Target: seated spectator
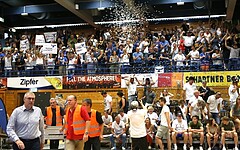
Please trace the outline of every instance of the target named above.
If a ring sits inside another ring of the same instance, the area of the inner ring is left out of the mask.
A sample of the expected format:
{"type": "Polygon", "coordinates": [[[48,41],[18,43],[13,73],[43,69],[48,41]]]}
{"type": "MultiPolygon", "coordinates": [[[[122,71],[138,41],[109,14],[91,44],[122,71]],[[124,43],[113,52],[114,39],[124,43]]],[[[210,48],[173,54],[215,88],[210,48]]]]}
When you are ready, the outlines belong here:
{"type": "Polygon", "coordinates": [[[216,124],[215,120],[212,118],[210,118],[208,124],[206,126],[207,132],[206,136],[207,138],[208,148],[209,146],[208,150],[210,150],[215,147],[215,146],[217,143],[219,136],[218,131],[219,133],[219,129],[218,124],[216,124]],[[214,139],[213,146],[211,146],[211,139],[214,139]]]}
{"type": "Polygon", "coordinates": [[[128,123],[128,117],[126,113],[123,113],[125,112],[121,109],[120,108],[118,116],[120,117],[120,120],[124,122],[126,128],[126,132],[129,126],[128,123]]]}
{"type": "Polygon", "coordinates": [[[120,142],[121,140],[122,144],[122,150],[125,150],[125,146],[124,148],[126,139],[125,129],[125,125],[123,121],[121,121],[119,116],[117,116],[116,115],[115,120],[112,124],[112,128],[111,129],[112,134],[110,138],[111,143],[113,147],[112,146],[111,150],[117,150],[116,148],[116,144],[115,139],[120,142]]]}
{"type": "Polygon", "coordinates": [[[103,133],[104,135],[109,134],[111,133],[111,129],[113,120],[111,115],[109,115],[107,111],[104,111],[104,116],[103,114],[102,119],[104,123],[104,129],[103,133]]]}
{"type": "Polygon", "coordinates": [[[172,124],[172,141],[174,145],[174,150],[178,150],[176,140],[178,138],[183,138],[184,142],[183,150],[187,150],[188,137],[188,133],[187,132],[188,128],[187,121],[182,118],[182,114],[180,113],[178,113],[177,117],[178,118],[174,120],[172,124]]]}
{"type": "Polygon", "coordinates": [[[148,149],[152,149],[152,147],[151,147],[153,142],[154,134],[154,126],[152,125],[150,120],[151,120],[148,116],[145,120],[145,123],[147,135],[148,149]]]}
{"type": "Polygon", "coordinates": [[[148,112],[146,118],[149,118],[151,122],[152,125],[156,125],[156,121],[158,120],[158,116],[156,112],[154,112],[154,108],[152,106],[148,106],[148,112]]]}
{"type": "Polygon", "coordinates": [[[193,143],[193,138],[196,137],[200,137],[200,144],[199,149],[202,150],[203,150],[203,147],[202,147],[204,140],[204,132],[202,123],[199,121],[199,117],[197,116],[193,116],[192,119],[193,120],[189,122],[189,126],[188,130],[189,134],[189,138],[190,150],[193,150],[192,141],[193,143]]]}
{"type": "Polygon", "coordinates": [[[186,120],[187,120],[187,115],[188,109],[186,105],[185,106],[185,101],[184,100],[180,100],[179,103],[178,107],[179,107],[183,116],[183,119],[186,120]]]}
{"type": "Polygon", "coordinates": [[[227,116],[225,116],[222,118],[221,127],[221,133],[222,131],[221,135],[222,139],[221,137],[221,141],[223,148],[222,146],[222,150],[226,150],[225,144],[225,140],[226,138],[230,138],[234,140],[235,148],[234,150],[238,150],[238,136],[235,129],[234,123],[231,121],[230,120],[227,116]]]}
{"type": "Polygon", "coordinates": [[[234,104],[230,112],[230,117],[232,117],[235,124],[235,126],[238,133],[240,129],[240,97],[238,97],[236,101],[236,104],[234,104]]]}

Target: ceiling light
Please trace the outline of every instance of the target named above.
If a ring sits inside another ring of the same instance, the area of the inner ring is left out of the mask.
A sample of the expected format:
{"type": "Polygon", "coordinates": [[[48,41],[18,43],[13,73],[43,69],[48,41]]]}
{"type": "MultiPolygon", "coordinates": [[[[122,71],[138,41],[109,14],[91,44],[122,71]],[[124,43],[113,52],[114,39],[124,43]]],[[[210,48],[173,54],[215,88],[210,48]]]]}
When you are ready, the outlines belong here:
{"type": "Polygon", "coordinates": [[[177,2],[178,7],[180,5],[184,5],[184,2],[177,2]]]}
{"type": "Polygon", "coordinates": [[[0,17],[0,22],[4,22],[4,18],[0,17]]]}
{"type": "Polygon", "coordinates": [[[79,10],[79,4],[75,4],[75,9],[78,10],[79,10]]]}
{"type": "Polygon", "coordinates": [[[24,12],[20,14],[23,16],[28,16],[28,13],[24,12]]]}

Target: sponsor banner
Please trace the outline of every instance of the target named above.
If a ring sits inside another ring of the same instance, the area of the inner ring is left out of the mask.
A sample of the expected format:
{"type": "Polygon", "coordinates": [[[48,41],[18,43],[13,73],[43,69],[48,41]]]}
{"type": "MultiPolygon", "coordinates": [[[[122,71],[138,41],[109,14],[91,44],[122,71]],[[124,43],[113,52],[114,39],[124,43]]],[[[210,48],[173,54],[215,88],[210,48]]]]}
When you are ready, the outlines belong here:
{"type": "Polygon", "coordinates": [[[202,79],[208,82],[207,86],[228,86],[230,85],[232,81],[231,82],[231,77],[234,76],[238,77],[240,80],[240,71],[221,71],[223,72],[217,71],[219,72],[188,72],[184,73],[184,78],[183,82],[186,83],[191,75],[192,76],[193,76],[195,80],[195,82],[197,86],[201,86],[202,79]]]}
{"type": "Polygon", "coordinates": [[[75,49],[77,54],[85,54],[83,53],[87,52],[87,50],[85,42],[81,42],[83,43],[76,43],[75,45],[75,49]]]}
{"type": "Polygon", "coordinates": [[[136,79],[140,82],[141,85],[139,85],[138,83],[138,87],[143,87],[142,84],[146,84],[145,83],[146,78],[149,78],[151,82],[151,83],[155,83],[151,86],[154,87],[158,87],[158,74],[134,74],[136,75],[132,74],[122,74],[121,77],[121,88],[127,88],[126,84],[130,79],[130,78],[134,77],[135,78],[135,82],[137,82],[136,79]]]}
{"type": "Polygon", "coordinates": [[[36,35],[35,38],[35,45],[37,45],[42,46],[45,42],[45,40],[44,35],[36,35]]]}
{"type": "Polygon", "coordinates": [[[56,42],[57,36],[57,32],[45,32],[44,35],[47,43],[48,42],[56,42]]]}
{"type": "Polygon", "coordinates": [[[10,89],[31,89],[35,88],[42,89],[62,89],[62,76],[50,76],[48,77],[22,77],[8,78],[7,81],[7,88],[10,89]]]}
{"type": "Polygon", "coordinates": [[[43,46],[40,51],[44,54],[57,54],[57,43],[44,43],[43,46]]]}
{"type": "Polygon", "coordinates": [[[183,74],[181,73],[160,73],[162,74],[158,74],[158,87],[178,87],[178,88],[182,87],[182,82],[183,74]]]}
{"type": "Polygon", "coordinates": [[[77,76],[71,75],[69,76],[64,76],[63,79],[63,89],[75,89],[92,88],[120,88],[121,86],[121,75],[95,75],[77,76]]]}
{"type": "Polygon", "coordinates": [[[27,51],[25,50],[29,49],[29,40],[27,39],[23,40],[20,40],[20,50],[27,51]]]}

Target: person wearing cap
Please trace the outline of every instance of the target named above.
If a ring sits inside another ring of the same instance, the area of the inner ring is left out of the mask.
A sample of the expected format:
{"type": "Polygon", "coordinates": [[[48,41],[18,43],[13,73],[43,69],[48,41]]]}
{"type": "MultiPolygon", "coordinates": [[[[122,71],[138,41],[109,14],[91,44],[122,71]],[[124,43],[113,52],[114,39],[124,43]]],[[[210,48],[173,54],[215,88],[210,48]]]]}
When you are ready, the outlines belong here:
{"type": "MultiPolygon", "coordinates": [[[[43,113],[43,114],[45,118],[46,124],[45,128],[47,128],[49,126],[58,126],[59,128],[63,126],[63,117],[65,114],[64,109],[56,104],[58,103],[57,102],[55,98],[51,98],[49,101],[50,105],[49,107],[46,107],[44,112],[43,113]]],[[[59,145],[59,140],[50,140],[50,149],[58,149],[59,145]]]]}
{"type": "Polygon", "coordinates": [[[187,121],[183,119],[182,114],[180,113],[177,114],[177,119],[174,120],[172,124],[172,139],[174,146],[174,150],[178,150],[177,144],[176,141],[177,138],[183,138],[184,142],[183,150],[187,150],[188,137],[188,133],[187,132],[188,128],[187,121]]]}
{"type": "Polygon", "coordinates": [[[109,94],[108,95],[106,91],[102,91],[101,94],[103,96],[104,100],[104,111],[107,111],[109,115],[112,111],[112,98],[109,94]]]}
{"type": "Polygon", "coordinates": [[[161,122],[159,127],[158,128],[156,135],[156,144],[161,147],[159,148],[162,150],[164,150],[164,145],[162,141],[163,139],[167,139],[168,150],[171,150],[171,143],[169,130],[173,129],[171,127],[170,114],[170,110],[168,106],[166,104],[166,99],[164,97],[160,97],[160,104],[162,107],[161,113],[160,114],[160,118],[161,122]]]}
{"type": "Polygon", "coordinates": [[[238,79],[236,76],[233,76],[232,79],[232,83],[229,87],[228,90],[229,98],[230,96],[229,100],[231,104],[232,107],[236,102],[236,100],[239,95],[239,91],[237,90],[239,90],[238,85],[239,80],[238,79]]]}
{"type": "Polygon", "coordinates": [[[141,150],[147,150],[148,148],[147,138],[147,134],[145,124],[145,116],[147,116],[147,109],[143,104],[141,100],[137,101],[133,101],[132,100],[130,109],[132,110],[128,111],[127,115],[129,119],[130,123],[130,135],[132,142],[132,150],[136,150],[140,149],[141,150]],[[143,109],[139,109],[139,102],[140,104],[143,109]]]}
{"type": "Polygon", "coordinates": [[[220,119],[219,115],[220,109],[220,105],[223,100],[221,97],[221,93],[219,91],[217,92],[215,93],[217,94],[212,95],[208,98],[206,106],[208,111],[208,116],[210,119],[210,116],[215,119],[216,123],[219,124],[220,124],[220,119]]]}
{"type": "Polygon", "coordinates": [[[197,88],[196,89],[196,84],[194,82],[194,76],[193,78],[192,76],[188,78],[188,82],[184,84],[183,89],[183,98],[186,104],[187,103],[188,103],[191,98],[194,97],[194,92],[197,88]]]}
{"type": "Polygon", "coordinates": [[[189,122],[188,128],[189,142],[190,146],[190,150],[193,150],[192,141],[193,143],[193,137],[200,137],[200,144],[199,149],[202,150],[203,150],[203,147],[202,147],[204,140],[204,132],[203,125],[199,120],[199,116],[195,115],[197,116],[193,116],[192,119],[193,120],[189,122]]]}
{"type": "Polygon", "coordinates": [[[233,47],[228,46],[227,41],[229,38],[229,37],[225,39],[225,46],[230,52],[228,66],[228,70],[237,70],[239,68],[238,65],[240,48],[239,49],[236,42],[234,42],[233,47]]]}
{"type": "Polygon", "coordinates": [[[223,116],[225,117],[222,117],[222,121],[220,126],[221,128],[221,136],[222,150],[226,150],[225,143],[225,139],[228,138],[233,138],[235,146],[235,149],[233,150],[238,150],[238,137],[237,132],[236,132],[234,123],[231,121],[230,120],[227,116],[223,116]]]}

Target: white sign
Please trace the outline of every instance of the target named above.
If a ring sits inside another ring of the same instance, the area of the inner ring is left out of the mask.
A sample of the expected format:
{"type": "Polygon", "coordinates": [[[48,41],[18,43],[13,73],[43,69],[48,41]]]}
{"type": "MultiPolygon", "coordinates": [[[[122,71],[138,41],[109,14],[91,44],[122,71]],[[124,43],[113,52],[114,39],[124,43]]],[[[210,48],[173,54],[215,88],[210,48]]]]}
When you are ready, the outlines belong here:
{"type": "Polygon", "coordinates": [[[56,76],[52,77],[51,76],[47,77],[22,77],[8,78],[7,81],[7,86],[8,88],[17,89],[26,89],[35,90],[39,88],[53,88],[57,89],[62,85],[58,85],[56,84],[61,84],[62,80],[62,76],[56,76]]]}
{"type": "Polygon", "coordinates": [[[44,35],[47,43],[48,42],[56,42],[57,38],[57,32],[45,32],[44,35]]]}
{"type": "MultiPolygon", "coordinates": [[[[140,83],[140,84],[144,85],[147,77],[148,78],[149,78],[151,83],[153,83],[152,87],[158,87],[158,74],[134,74],[136,75],[130,74],[122,74],[121,77],[121,88],[127,88],[126,83],[131,79],[129,78],[134,78],[134,82],[136,82],[137,84],[136,78],[140,83]]],[[[138,85],[138,87],[143,87],[140,85],[138,85]]]]}
{"type": "Polygon", "coordinates": [[[42,49],[41,47],[41,52],[44,54],[57,54],[57,43],[44,43],[42,49]]]}
{"type": "Polygon", "coordinates": [[[36,35],[35,38],[35,45],[37,45],[42,46],[45,42],[45,40],[44,35],[36,35]]]}
{"type": "Polygon", "coordinates": [[[27,39],[23,40],[20,40],[20,50],[27,51],[25,50],[29,49],[29,40],[27,39]]]}
{"type": "Polygon", "coordinates": [[[75,45],[75,49],[77,54],[85,54],[83,53],[87,52],[87,50],[85,42],[81,42],[83,43],[76,43],[75,45]]]}
{"type": "Polygon", "coordinates": [[[155,69],[155,71],[154,71],[156,74],[160,73],[164,73],[164,67],[162,66],[156,66],[155,69]]]}

